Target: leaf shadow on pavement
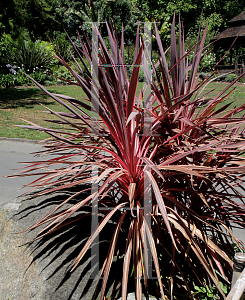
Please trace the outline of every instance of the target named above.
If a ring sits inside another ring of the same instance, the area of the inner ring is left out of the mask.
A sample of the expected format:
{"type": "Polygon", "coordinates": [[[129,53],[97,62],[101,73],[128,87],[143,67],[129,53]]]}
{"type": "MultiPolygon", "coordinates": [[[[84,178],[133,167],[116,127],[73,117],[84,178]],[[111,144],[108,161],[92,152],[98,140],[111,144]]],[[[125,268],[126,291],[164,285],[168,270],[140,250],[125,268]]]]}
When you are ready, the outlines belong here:
{"type": "MultiPolygon", "coordinates": [[[[74,222],[38,240],[23,246],[31,251],[32,259],[32,264],[36,264],[44,277],[48,296],[47,299],[58,300],[63,300],[82,299],[86,300],[97,299],[102,285],[102,279],[97,288],[98,278],[98,273],[92,260],[99,261],[100,271],[107,255],[111,237],[112,237],[120,212],[116,213],[110,221],[99,234],[99,257],[92,257],[90,248],[75,270],[71,272],[73,266],[76,258],[82,249],[91,233],[91,211],[90,207],[84,207],[69,219],[74,222]],[[77,217],[84,216],[81,218],[77,217]]],[[[66,194],[54,194],[50,196],[40,196],[23,201],[18,213],[14,216],[15,222],[18,222],[18,227],[23,231],[27,229],[48,213],[69,196],[72,190],[68,190],[66,194]]],[[[113,285],[118,287],[117,291],[114,295],[117,299],[120,288],[118,284],[122,277],[123,255],[125,248],[126,236],[125,232],[121,232],[119,236],[117,248],[119,252],[120,259],[112,265],[108,281],[106,293],[110,296],[113,285]]],[[[41,229],[39,228],[23,234],[25,237],[23,241],[30,242],[41,229]]],[[[129,291],[133,289],[133,280],[128,287],[129,291]]],[[[77,203],[78,199],[74,199],[68,206],[77,203]]],[[[94,243],[92,247],[98,247],[94,243]]],[[[30,266],[26,270],[27,273],[30,266]]]]}

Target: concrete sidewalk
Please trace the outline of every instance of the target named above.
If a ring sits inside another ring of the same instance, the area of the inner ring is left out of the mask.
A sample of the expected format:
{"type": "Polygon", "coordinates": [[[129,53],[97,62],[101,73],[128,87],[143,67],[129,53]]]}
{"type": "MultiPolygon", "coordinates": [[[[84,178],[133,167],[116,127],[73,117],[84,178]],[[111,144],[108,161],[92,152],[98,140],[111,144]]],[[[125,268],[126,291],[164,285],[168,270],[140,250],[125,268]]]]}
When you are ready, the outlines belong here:
{"type": "Polygon", "coordinates": [[[24,188],[19,190],[23,186],[31,182],[31,177],[24,177],[6,178],[5,176],[12,174],[19,171],[17,169],[21,168],[26,165],[19,163],[21,162],[26,162],[38,160],[39,158],[29,153],[40,151],[42,148],[41,144],[37,144],[30,141],[30,142],[14,139],[16,140],[0,140],[0,205],[10,202],[15,201],[16,197],[31,189],[29,188],[24,188]]]}

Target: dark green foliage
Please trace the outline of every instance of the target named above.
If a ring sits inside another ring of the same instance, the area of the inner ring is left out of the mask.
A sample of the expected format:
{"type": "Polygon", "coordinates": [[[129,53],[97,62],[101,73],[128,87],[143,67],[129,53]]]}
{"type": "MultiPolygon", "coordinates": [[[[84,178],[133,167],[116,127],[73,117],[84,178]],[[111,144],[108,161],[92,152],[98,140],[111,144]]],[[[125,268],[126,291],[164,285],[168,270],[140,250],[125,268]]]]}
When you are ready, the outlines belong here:
{"type": "Polygon", "coordinates": [[[6,73],[7,71],[6,64],[10,63],[9,58],[13,50],[13,41],[10,34],[3,34],[0,39],[0,73],[6,73]]]}
{"type": "Polygon", "coordinates": [[[209,73],[205,72],[201,72],[199,75],[199,77],[202,81],[203,80],[208,77],[206,76],[209,76],[209,73]]]}
{"type": "MultiPolygon", "coordinates": [[[[226,74],[221,75],[223,74],[218,74],[214,75],[217,77],[214,77],[214,81],[223,82],[232,82],[238,78],[238,75],[237,75],[233,73],[229,73],[231,74],[224,73],[226,74]]],[[[210,73],[208,72],[202,72],[199,74],[199,78],[202,80],[204,80],[210,76],[210,73]]],[[[238,82],[239,82],[243,83],[244,81],[242,77],[241,76],[238,80],[238,82]]]]}
{"type": "MultiPolygon", "coordinates": [[[[204,300],[216,300],[220,299],[220,296],[218,291],[216,287],[215,286],[205,285],[201,287],[195,286],[195,297],[196,295],[197,299],[204,300]]],[[[225,295],[226,293],[227,295],[227,285],[225,285],[221,282],[220,281],[220,285],[225,295]]]]}
{"type": "Polygon", "coordinates": [[[12,45],[16,48],[12,53],[12,55],[10,58],[11,62],[17,66],[23,68],[27,72],[32,72],[36,68],[43,70],[50,69],[53,64],[54,66],[54,59],[50,48],[50,46],[48,43],[38,40],[35,42],[20,39],[12,45]]]}
{"type": "MultiPolygon", "coordinates": [[[[71,36],[75,35],[78,28],[83,21],[79,16],[79,12],[85,11],[84,10],[85,6],[85,2],[70,1],[64,0],[53,0],[52,2],[51,0],[52,14],[56,22],[55,31],[55,35],[56,37],[56,32],[64,33],[64,28],[71,36]]],[[[53,36],[53,34],[54,33],[50,32],[49,36],[52,40],[53,36]]]]}
{"type": "MultiPolygon", "coordinates": [[[[137,21],[144,21],[144,13],[138,9],[134,2],[130,2],[126,0],[119,0],[115,1],[107,1],[106,4],[101,12],[101,21],[115,21],[117,32],[121,32],[122,23],[124,27],[124,38],[127,45],[129,42],[133,42],[137,29],[137,21]]],[[[107,34],[105,26],[103,26],[102,31],[105,37],[107,34]]]]}
{"type": "MultiPolygon", "coordinates": [[[[231,82],[235,80],[238,76],[235,74],[229,74],[225,76],[224,81],[229,82],[231,82]]],[[[241,82],[244,82],[242,78],[241,78],[237,81],[241,82]]]]}
{"type": "MultiPolygon", "coordinates": [[[[140,68],[138,80],[139,82],[143,82],[144,80],[144,73],[143,68],[140,68]]],[[[134,67],[130,67],[126,69],[128,69],[127,71],[127,73],[130,79],[131,75],[132,77],[133,68],[134,67]]]]}
{"type": "Polygon", "coordinates": [[[13,74],[0,74],[0,87],[5,87],[7,88],[15,85],[15,78],[13,74]]]}
{"type": "Polygon", "coordinates": [[[70,61],[71,57],[72,50],[73,50],[70,43],[67,39],[67,37],[65,33],[61,33],[57,32],[55,35],[55,37],[52,41],[53,44],[56,50],[66,61],[70,61]]]}
{"type": "Polygon", "coordinates": [[[199,22],[199,18],[202,12],[203,23],[204,27],[208,21],[209,31],[212,31],[212,38],[216,31],[227,26],[227,21],[234,17],[245,9],[244,1],[235,0],[235,1],[226,0],[216,1],[205,0],[200,1],[196,0],[177,0],[166,1],[162,0],[158,1],[146,0],[136,0],[136,4],[140,10],[144,12],[144,15],[149,21],[153,19],[159,22],[160,34],[166,40],[170,43],[171,19],[174,13],[178,13],[180,12],[185,25],[185,32],[190,34],[192,37],[198,30],[199,22]]]}
{"type": "Polygon", "coordinates": [[[57,24],[52,14],[52,8],[50,0],[27,0],[23,1],[17,0],[11,0],[9,1],[1,1],[0,6],[0,28],[3,31],[1,32],[10,33],[14,39],[23,34],[23,32],[28,32],[29,36],[33,41],[39,38],[43,39],[47,38],[47,33],[52,32],[57,24]]]}
{"type": "MultiPolygon", "coordinates": [[[[14,73],[12,72],[8,74],[0,74],[0,87],[5,87],[7,88],[15,86],[34,85],[32,81],[24,74],[23,70],[19,69],[14,73]]],[[[42,84],[48,84],[47,80],[52,78],[47,78],[47,74],[44,73],[40,71],[37,70],[39,69],[34,69],[33,72],[29,73],[30,76],[42,84]]]]}
{"type": "Polygon", "coordinates": [[[15,10],[15,4],[14,0],[10,0],[8,1],[0,1],[0,32],[3,33],[10,33],[14,34],[13,30],[14,26],[15,10]]]}
{"type": "Polygon", "coordinates": [[[65,28],[71,36],[75,36],[80,23],[91,21],[104,21],[114,17],[118,30],[121,23],[123,23],[125,28],[125,41],[129,40],[133,41],[137,21],[155,21],[159,22],[160,36],[165,38],[165,43],[169,45],[170,40],[171,20],[174,12],[181,12],[185,25],[185,31],[190,34],[190,37],[197,32],[199,16],[203,10],[203,23],[209,22],[210,37],[213,37],[216,31],[227,26],[227,21],[241,12],[244,8],[244,1],[237,0],[205,1],[190,0],[186,1],[180,0],[165,1],[137,0],[132,1],[120,0],[110,0],[104,1],[100,0],[92,1],[45,0],[28,0],[24,1],[16,0],[0,1],[0,32],[10,33],[14,40],[25,32],[29,32],[29,35],[32,40],[39,39],[46,40],[53,37],[53,31],[63,32],[65,28]]]}
{"type": "MultiPolygon", "coordinates": [[[[56,67],[53,72],[54,75],[63,79],[70,80],[72,81],[73,79],[73,77],[69,71],[65,66],[61,65],[61,66],[56,67]]],[[[57,78],[57,83],[64,84],[66,84],[66,82],[62,80],[57,78]]]]}
{"type": "Polygon", "coordinates": [[[25,1],[15,1],[15,19],[17,23],[18,21],[19,26],[26,28],[28,30],[30,37],[33,41],[36,39],[41,38],[41,39],[45,38],[47,32],[50,30],[54,20],[51,14],[51,8],[47,0],[27,0],[25,1]]]}
{"type": "MultiPolygon", "coordinates": [[[[224,74],[222,77],[222,74],[217,74],[216,76],[218,77],[214,80],[216,81],[227,82],[231,82],[235,80],[235,79],[239,76],[233,73],[229,73],[231,74],[224,74]]],[[[243,83],[244,82],[243,78],[239,78],[238,81],[239,82],[243,83]]]]}

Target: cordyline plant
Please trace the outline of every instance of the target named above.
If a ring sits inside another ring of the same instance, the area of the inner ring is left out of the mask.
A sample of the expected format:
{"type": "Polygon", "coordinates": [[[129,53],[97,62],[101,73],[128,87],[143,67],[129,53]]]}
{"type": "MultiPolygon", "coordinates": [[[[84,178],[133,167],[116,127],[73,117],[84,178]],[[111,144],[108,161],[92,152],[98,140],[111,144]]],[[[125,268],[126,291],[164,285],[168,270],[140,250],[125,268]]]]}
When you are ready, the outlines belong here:
{"type": "Polygon", "coordinates": [[[150,70],[145,68],[146,84],[151,83],[151,92],[147,97],[143,89],[136,97],[139,70],[148,54],[144,41],[140,40],[139,28],[136,36],[134,66],[131,78],[128,78],[124,55],[123,27],[119,40],[113,26],[107,25],[111,50],[108,49],[98,31],[99,54],[90,50],[95,49],[83,31],[79,47],[71,41],[80,62],[74,57],[73,69],[58,53],[56,57],[74,76],[73,84],[82,88],[86,95],[86,99],[80,100],[70,97],[51,93],[33,80],[47,94],[66,108],[70,112],[56,112],[47,110],[59,119],[50,121],[64,125],[60,130],[41,127],[33,123],[25,127],[43,131],[51,135],[51,142],[45,146],[49,153],[55,153],[56,158],[36,162],[23,170],[20,175],[40,174],[40,178],[30,184],[36,196],[59,192],[76,186],[80,189],[32,226],[29,230],[47,224],[34,239],[38,239],[65,226],[70,226],[72,216],[85,206],[98,202],[98,208],[109,209],[100,219],[98,227],[90,236],[74,263],[73,270],[80,262],[100,231],[104,228],[112,217],[119,216],[101,272],[102,282],[101,299],[105,298],[105,292],[108,278],[113,260],[118,254],[117,249],[122,227],[128,230],[125,246],[121,285],[122,299],[126,299],[129,274],[133,267],[137,300],[142,299],[142,288],[147,289],[150,277],[147,258],[152,255],[154,283],[159,289],[161,298],[165,299],[164,293],[173,297],[174,293],[180,290],[193,298],[193,286],[192,279],[200,286],[206,281],[216,285],[220,293],[224,297],[219,281],[229,282],[233,263],[230,257],[234,254],[233,245],[234,241],[242,250],[242,247],[232,234],[232,226],[245,228],[245,211],[243,201],[243,197],[237,189],[243,182],[245,160],[244,117],[245,104],[231,109],[230,104],[221,105],[231,92],[229,88],[235,83],[235,80],[214,98],[209,98],[209,93],[203,94],[203,88],[211,81],[212,73],[202,81],[198,80],[198,68],[202,55],[207,28],[199,35],[195,46],[187,51],[184,44],[183,28],[180,22],[178,43],[175,34],[175,20],[173,20],[169,63],[155,25],[155,35],[161,59],[151,67],[156,79],[152,80],[150,70]],[[87,185],[92,182],[97,182],[97,190],[83,197],[85,191],[89,190],[87,185]],[[98,72],[91,73],[85,60],[91,64],[98,61],[98,72]],[[193,59],[189,64],[187,58],[190,51],[196,52],[193,59]],[[76,199],[68,208],[64,205],[76,199]]]}

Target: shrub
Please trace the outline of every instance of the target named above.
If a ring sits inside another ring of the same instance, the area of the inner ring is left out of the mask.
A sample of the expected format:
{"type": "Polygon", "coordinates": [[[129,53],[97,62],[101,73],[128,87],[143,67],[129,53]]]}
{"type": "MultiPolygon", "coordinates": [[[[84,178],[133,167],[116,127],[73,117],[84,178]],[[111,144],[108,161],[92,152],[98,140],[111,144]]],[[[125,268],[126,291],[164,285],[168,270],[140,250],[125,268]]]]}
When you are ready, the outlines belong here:
{"type": "Polygon", "coordinates": [[[65,33],[57,33],[55,39],[51,41],[54,45],[56,49],[56,50],[59,54],[65,61],[69,61],[72,59],[71,54],[73,49],[69,41],[68,41],[65,33]]]}
{"type": "Polygon", "coordinates": [[[237,79],[237,78],[239,79],[236,81],[243,83],[244,81],[242,77],[240,75],[239,78],[238,77],[239,76],[233,73],[229,73],[231,74],[219,74],[215,75],[217,76],[215,79],[215,81],[228,82],[232,82],[237,79]]]}
{"type": "Polygon", "coordinates": [[[15,85],[15,76],[12,74],[0,74],[0,87],[3,87],[8,88],[15,85]]]}
{"type": "MultiPolygon", "coordinates": [[[[24,170],[20,175],[40,174],[40,178],[33,181],[32,186],[36,196],[64,191],[69,188],[78,188],[69,197],[34,225],[29,230],[45,225],[34,240],[39,239],[67,226],[79,218],[79,210],[85,206],[97,207],[99,212],[99,224],[81,250],[74,263],[73,270],[78,265],[93,242],[112,217],[118,217],[107,255],[100,274],[103,278],[101,292],[101,300],[105,294],[105,290],[113,261],[121,255],[122,248],[117,241],[125,231],[127,236],[125,241],[121,285],[122,299],[126,299],[128,277],[133,269],[137,300],[142,298],[142,283],[147,290],[149,282],[147,251],[151,254],[154,262],[153,276],[157,277],[157,285],[152,290],[158,290],[164,300],[164,293],[173,295],[179,293],[192,295],[195,286],[211,281],[217,288],[220,294],[225,297],[219,282],[230,280],[233,262],[230,258],[234,253],[232,237],[237,245],[242,248],[231,232],[232,226],[245,227],[245,215],[244,206],[237,204],[238,199],[245,203],[234,185],[239,187],[243,183],[245,142],[243,129],[244,119],[236,115],[244,112],[244,105],[225,111],[229,104],[225,104],[217,110],[217,105],[229,96],[229,89],[235,81],[231,83],[215,97],[209,100],[200,94],[200,90],[211,80],[211,75],[199,82],[197,73],[204,44],[207,26],[196,44],[190,68],[186,62],[185,47],[180,29],[179,56],[175,34],[175,20],[171,35],[170,64],[166,59],[156,25],[156,39],[161,57],[159,63],[152,68],[157,80],[151,83],[152,93],[147,97],[143,90],[137,98],[136,91],[143,52],[143,44],[139,48],[139,34],[136,35],[134,65],[131,77],[127,78],[123,49],[119,50],[119,43],[116,35],[111,27],[107,26],[112,50],[111,55],[99,34],[99,64],[98,73],[92,73],[97,79],[93,78],[83,59],[91,61],[91,44],[85,33],[80,48],[71,42],[86,71],[74,60],[76,68],[71,68],[61,57],[56,56],[70,72],[76,82],[86,94],[86,99],[76,99],[63,95],[52,94],[36,81],[32,79],[42,90],[66,108],[70,112],[55,112],[49,109],[48,113],[55,115],[59,124],[64,124],[64,129],[54,129],[33,124],[24,127],[47,132],[51,137],[51,143],[46,145],[46,151],[56,155],[55,159],[39,161],[24,170]],[[91,182],[98,187],[85,197],[83,193],[91,189],[84,185],[91,182]],[[161,78],[157,75],[156,67],[160,70],[161,78]]],[[[146,70],[147,83],[150,84],[150,70],[146,70]]],[[[97,53],[92,53],[92,56],[97,58],[97,53]]]]}
{"type": "MultiPolygon", "coordinates": [[[[195,286],[195,291],[196,289],[195,295],[198,299],[205,300],[211,300],[220,299],[219,293],[216,287],[210,286],[211,285],[206,285],[202,287],[199,287],[195,286]]],[[[220,285],[225,295],[226,293],[227,295],[227,286],[223,285],[222,281],[221,283],[220,281],[220,285]]]]}
{"type": "Polygon", "coordinates": [[[13,50],[13,45],[12,47],[13,41],[10,35],[5,33],[1,36],[0,41],[0,69],[1,73],[6,73],[7,70],[6,65],[9,61],[9,57],[10,57],[13,50]]]}
{"type": "Polygon", "coordinates": [[[202,72],[199,74],[199,78],[202,80],[203,80],[211,75],[209,74],[211,73],[202,72]]]}
{"type": "MultiPolygon", "coordinates": [[[[229,82],[231,82],[238,78],[239,77],[235,74],[228,74],[227,76],[226,74],[224,81],[229,82]]],[[[244,82],[243,78],[239,78],[238,82],[239,81],[240,82],[244,82]]]]}
{"type": "MultiPolygon", "coordinates": [[[[28,77],[25,75],[24,70],[15,66],[11,66],[10,64],[7,64],[6,68],[9,70],[9,74],[0,74],[0,87],[5,87],[7,88],[13,86],[15,86],[34,85],[33,81],[28,77]]],[[[47,84],[47,81],[54,83],[53,77],[49,78],[48,75],[37,68],[34,68],[32,73],[29,73],[30,76],[41,84],[47,84]]]]}
{"type": "Polygon", "coordinates": [[[32,73],[37,67],[42,71],[49,69],[54,65],[54,58],[51,51],[52,45],[46,42],[38,40],[34,42],[27,40],[20,39],[13,43],[14,50],[10,58],[10,62],[25,70],[25,72],[32,73]]]}
{"type": "MultiPolygon", "coordinates": [[[[138,81],[139,82],[144,82],[144,73],[143,68],[140,68],[139,72],[138,81]]],[[[133,72],[133,67],[129,67],[128,70],[128,76],[131,77],[133,72]]]]}
{"type": "Polygon", "coordinates": [[[211,71],[213,67],[215,64],[215,54],[212,52],[210,52],[205,55],[204,54],[200,63],[200,68],[203,72],[207,72],[211,71]]]}
{"type": "Polygon", "coordinates": [[[54,68],[53,72],[53,76],[54,75],[58,77],[60,78],[57,78],[57,83],[66,84],[66,81],[65,83],[64,79],[70,81],[72,81],[74,78],[71,73],[66,67],[62,65],[63,66],[59,66],[56,68],[54,68]],[[63,79],[58,79],[61,78],[63,79]]]}
{"type": "MultiPolygon", "coordinates": [[[[216,56],[214,52],[209,50],[204,51],[206,52],[201,54],[203,55],[202,56],[198,67],[200,72],[202,72],[206,73],[212,71],[213,68],[216,63],[216,56]]],[[[191,61],[192,61],[195,54],[195,51],[190,51],[189,55],[188,56],[190,60],[191,61]]],[[[191,40],[188,41],[189,47],[192,47],[193,43],[194,45],[195,43],[192,37],[191,40]]]]}

